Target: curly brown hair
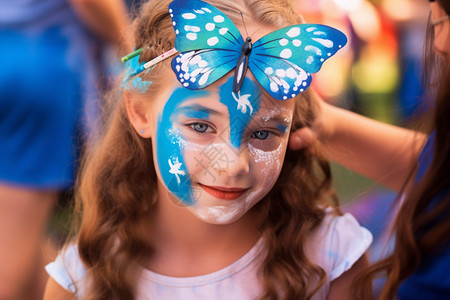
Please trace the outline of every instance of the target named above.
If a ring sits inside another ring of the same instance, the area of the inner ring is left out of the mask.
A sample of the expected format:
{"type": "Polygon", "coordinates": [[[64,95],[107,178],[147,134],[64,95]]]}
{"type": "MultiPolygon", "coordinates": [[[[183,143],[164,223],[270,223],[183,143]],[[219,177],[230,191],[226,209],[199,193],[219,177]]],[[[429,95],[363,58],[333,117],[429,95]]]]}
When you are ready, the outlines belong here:
{"type": "MultiPolygon", "coordinates": [[[[157,177],[153,160],[151,139],[142,139],[131,126],[120,91],[111,96],[110,106],[105,111],[106,118],[102,138],[89,149],[82,165],[77,186],[75,213],[79,216],[79,224],[76,229],[76,238],[79,254],[88,272],[90,288],[84,299],[134,299],[136,291],[136,282],[142,268],[139,262],[152,255],[152,247],[143,237],[138,224],[157,201],[156,197],[145,201],[149,195],[157,195],[157,177]]],[[[306,257],[303,248],[308,233],[322,222],[325,207],[331,205],[336,206],[336,198],[331,189],[331,173],[329,163],[320,154],[316,146],[296,152],[287,151],[284,164],[276,184],[266,197],[253,208],[265,220],[260,229],[268,253],[261,268],[260,279],[264,292],[260,299],[279,299],[281,289],[283,299],[310,299],[326,280],[326,273],[306,257]]],[[[144,48],[139,60],[146,61],[173,48],[175,36],[167,8],[170,0],[152,0],[142,6],[134,23],[136,48],[144,48]]],[[[279,28],[289,25],[301,23],[300,17],[293,11],[289,2],[285,0],[236,0],[230,1],[211,0],[207,1],[225,13],[238,25],[241,21],[240,11],[248,18],[245,22],[279,28]]],[[[295,98],[296,104],[291,131],[309,125],[313,118],[313,104],[307,92],[295,98]]],[[[169,61],[164,61],[141,77],[152,82],[146,94],[149,99],[158,92],[162,84],[160,75],[170,71],[169,61]]]]}

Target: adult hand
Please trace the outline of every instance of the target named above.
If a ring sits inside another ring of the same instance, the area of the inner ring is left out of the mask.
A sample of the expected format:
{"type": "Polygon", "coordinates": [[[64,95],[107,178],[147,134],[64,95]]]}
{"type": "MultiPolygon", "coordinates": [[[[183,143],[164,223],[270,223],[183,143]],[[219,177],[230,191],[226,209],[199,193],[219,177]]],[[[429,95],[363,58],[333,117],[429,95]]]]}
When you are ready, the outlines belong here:
{"type": "Polygon", "coordinates": [[[310,127],[304,127],[292,132],[290,136],[288,145],[291,150],[300,150],[308,147],[312,145],[315,141],[319,139],[323,139],[327,134],[325,133],[331,128],[330,124],[324,123],[324,115],[327,110],[328,105],[321,99],[317,93],[312,90],[309,92],[311,98],[313,109],[314,119],[310,127]]]}

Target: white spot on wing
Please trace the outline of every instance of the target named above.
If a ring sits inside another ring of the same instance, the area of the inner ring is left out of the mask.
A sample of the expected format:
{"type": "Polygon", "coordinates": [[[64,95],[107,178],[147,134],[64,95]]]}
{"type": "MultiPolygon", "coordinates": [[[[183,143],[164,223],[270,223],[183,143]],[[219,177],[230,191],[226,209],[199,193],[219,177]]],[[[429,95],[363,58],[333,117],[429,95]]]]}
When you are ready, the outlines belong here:
{"type": "Polygon", "coordinates": [[[332,41],[328,39],[316,38],[312,38],[312,40],[313,40],[328,48],[332,48],[334,44],[333,41],[332,41]]]}
{"type": "Polygon", "coordinates": [[[221,28],[219,31],[220,34],[223,35],[227,33],[228,32],[228,28],[221,28]]]}
{"type": "Polygon", "coordinates": [[[322,51],[318,48],[317,47],[308,45],[309,46],[305,46],[305,51],[311,51],[316,53],[316,55],[320,56],[322,55],[322,51]]]}
{"type": "Polygon", "coordinates": [[[193,41],[197,39],[197,34],[195,33],[187,33],[186,36],[186,38],[193,41]]]}
{"type": "Polygon", "coordinates": [[[207,44],[210,46],[212,46],[216,45],[219,41],[219,39],[218,38],[214,36],[215,37],[212,37],[207,40],[207,44]]]}
{"type": "Polygon", "coordinates": [[[182,14],[182,17],[187,20],[194,19],[196,18],[196,15],[192,13],[186,13],[182,14]]]}
{"type": "Polygon", "coordinates": [[[288,44],[288,40],[284,38],[282,39],[280,39],[279,42],[281,46],[286,46],[288,44]]]}
{"type": "Polygon", "coordinates": [[[193,26],[185,25],[184,28],[185,31],[200,32],[200,27],[196,26],[193,26]]]}
{"type": "Polygon", "coordinates": [[[298,36],[300,33],[300,28],[298,27],[293,27],[295,28],[291,28],[286,34],[288,36],[292,38],[298,36]]]}
{"type": "Polygon", "coordinates": [[[214,17],[213,20],[217,23],[222,23],[224,21],[224,17],[220,15],[218,15],[214,17]]]}
{"type": "Polygon", "coordinates": [[[287,59],[291,57],[292,55],[292,51],[289,49],[285,49],[281,51],[280,56],[282,58],[287,59]]]}
{"type": "Polygon", "coordinates": [[[205,26],[205,28],[209,31],[211,31],[215,29],[215,24],[213,23],[207,23],[205,26]]]}

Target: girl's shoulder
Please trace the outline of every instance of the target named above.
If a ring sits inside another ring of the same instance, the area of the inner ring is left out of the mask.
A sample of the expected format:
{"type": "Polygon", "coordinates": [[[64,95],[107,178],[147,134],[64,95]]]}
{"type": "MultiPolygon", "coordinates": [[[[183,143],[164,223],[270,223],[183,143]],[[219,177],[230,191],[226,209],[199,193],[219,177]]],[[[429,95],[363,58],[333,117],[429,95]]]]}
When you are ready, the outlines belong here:
{"type": "Polygon", "coordinates": [[[83,264],[79,255],[78,248],[75,244],[71,244],[66,247],[62,249],[56,260],[48,264],[45,268],[50,277],[58,283],[62,287],[68,291],[75,293],[79,296],[84,289],[84,283],[86,272],[86,270],[83,264]]]}
{"type": "Polygon", "coordinates": [[[317,227],[313,229],[305,244],[305,252],[309,259],[323,268],[328,275],[330,281],[334,280],[350,268],[368,249],[372,241],[372,235],[366,228],[362,227],[354,217],[348,213],[341,215],[337,214],[331,207],[325,210],[326,214],[321,223],[317,227]]]}

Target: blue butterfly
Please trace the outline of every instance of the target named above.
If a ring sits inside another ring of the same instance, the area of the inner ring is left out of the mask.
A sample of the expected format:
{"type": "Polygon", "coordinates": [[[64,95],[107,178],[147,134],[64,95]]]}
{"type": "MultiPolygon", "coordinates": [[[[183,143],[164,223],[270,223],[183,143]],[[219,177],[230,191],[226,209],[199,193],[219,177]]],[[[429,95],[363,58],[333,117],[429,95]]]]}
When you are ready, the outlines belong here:
{"type": "Polygon", "coordinates": [[[269,33],[252,44],[251,38],[247,37],[245,41],[232,21],[223,13],[212,5],[199,0],[174,0],[169,6],[169,11],[174,29],[176,34],[175,49],[181,53],[172,60],[172,68],[181,84],[190,89],[202,89],[211,84],[235,68],[233,92],[238,93],[248,67],[262,87],[275,99],[282,100],[294,97],[308,88],[311,82],[311,73],[318,72],[324,61],[333,55],[348,42],[346,36],[338,30],[328,26],[316,24],[300,24],[287,27],[269,33]]]}

